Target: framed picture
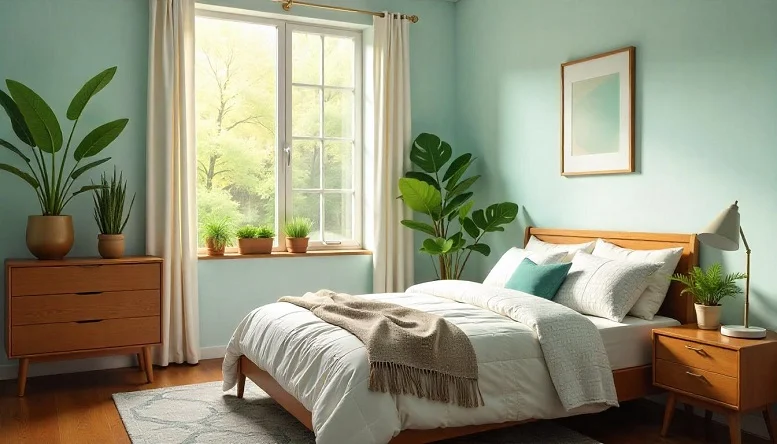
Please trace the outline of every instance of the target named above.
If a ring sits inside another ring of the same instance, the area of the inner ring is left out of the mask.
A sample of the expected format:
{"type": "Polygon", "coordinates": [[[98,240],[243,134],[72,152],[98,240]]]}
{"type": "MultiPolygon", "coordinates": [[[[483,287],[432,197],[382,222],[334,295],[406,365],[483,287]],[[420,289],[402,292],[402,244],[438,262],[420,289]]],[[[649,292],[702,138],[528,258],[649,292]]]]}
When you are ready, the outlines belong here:
{"type": "Polygon", "coordinates": [[[626,173],[635,172],[634,98],[635,94],[635,46],[617,50],[561,64],[562,92],[562,121],[561,172],[562,176],[626,173]]]}

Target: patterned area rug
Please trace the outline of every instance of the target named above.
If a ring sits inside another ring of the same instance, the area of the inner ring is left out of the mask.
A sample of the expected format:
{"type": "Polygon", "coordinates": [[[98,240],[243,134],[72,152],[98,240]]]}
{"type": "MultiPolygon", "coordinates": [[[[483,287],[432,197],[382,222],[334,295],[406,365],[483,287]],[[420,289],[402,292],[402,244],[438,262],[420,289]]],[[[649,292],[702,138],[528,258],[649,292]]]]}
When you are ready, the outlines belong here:
{"type": "MultiPolygon", "coordinates": [[[[315,444],[314,435],[254,384],[247,380],[244,400],[237,399],[234,393],[222,393],[221,382],[216,382],[114,394],[113,398],[133,444],[197,444],[201,443],[260,444],[315,444]]],[[[543,421],[442,442],[448,444],[598,444],[597,441],[548,421],[543,421]]]]}

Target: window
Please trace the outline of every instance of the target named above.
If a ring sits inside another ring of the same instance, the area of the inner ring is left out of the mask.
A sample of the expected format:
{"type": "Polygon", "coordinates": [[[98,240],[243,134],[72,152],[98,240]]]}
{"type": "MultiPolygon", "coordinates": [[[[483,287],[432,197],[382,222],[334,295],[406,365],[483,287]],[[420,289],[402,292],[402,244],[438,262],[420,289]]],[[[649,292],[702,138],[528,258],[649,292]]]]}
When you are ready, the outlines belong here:
{"type": "Polygon", "coordinates": [[[209,221],[228,219],[233,226],[266,224],[275,227],[276,249],[283,250],[284,240],[282,229],[285,221],[297,215],[313,221],[310,249],[361,247],[362,193],[362,91],[361,34],[350,30],[301,25],[249,16],[199,10],[196,20],[196,121],[198,178],[197,195],[198,221],[200,228],[209,221]]]}

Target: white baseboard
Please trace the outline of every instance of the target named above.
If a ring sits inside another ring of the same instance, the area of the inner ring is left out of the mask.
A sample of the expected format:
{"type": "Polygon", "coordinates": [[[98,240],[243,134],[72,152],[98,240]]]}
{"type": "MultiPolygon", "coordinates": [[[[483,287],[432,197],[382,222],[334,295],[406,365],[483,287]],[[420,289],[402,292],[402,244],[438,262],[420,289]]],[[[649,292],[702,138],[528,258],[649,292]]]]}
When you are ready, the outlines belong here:
{"type": "MultiPolygon", "coordinates": [[[[28,373],[28,377],[32,377],[101,370],[137,366],[137,362],[133,356],[123,355],[125,356],[116,356],[45,362],[37,363],[31,362],[28,373]]],[[[208,359],[223,358],[226,350],[226,346],[217,346],[200,348],[201,359],[208,359]]],[[[8,364],[0,365],[0,380],[8,380],[17,378],[18,366],[17,362],[8,364]]]]}

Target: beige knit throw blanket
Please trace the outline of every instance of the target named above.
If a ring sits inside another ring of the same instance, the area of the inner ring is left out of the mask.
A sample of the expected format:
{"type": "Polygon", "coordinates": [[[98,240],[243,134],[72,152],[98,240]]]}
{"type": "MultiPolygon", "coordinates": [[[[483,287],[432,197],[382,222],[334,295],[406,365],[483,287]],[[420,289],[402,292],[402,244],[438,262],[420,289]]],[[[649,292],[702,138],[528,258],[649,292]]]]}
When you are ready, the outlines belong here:
{"type": "Polygon", "coordinates": [[[306,309],[324,321],[347,330],[359,339],[366,347],[370,368],[369,389],[373,391],[406,394],[441,402],[472,408],[483,405],[483,399],[478,387],[478,367],[475,353],[469,338],[455,325],[436,315],[394,304],[369,300],[327,290],[321,290],[316,293],[308,293],[301,297],[282,297],[278,302],[287,302],[306,309]]]}

